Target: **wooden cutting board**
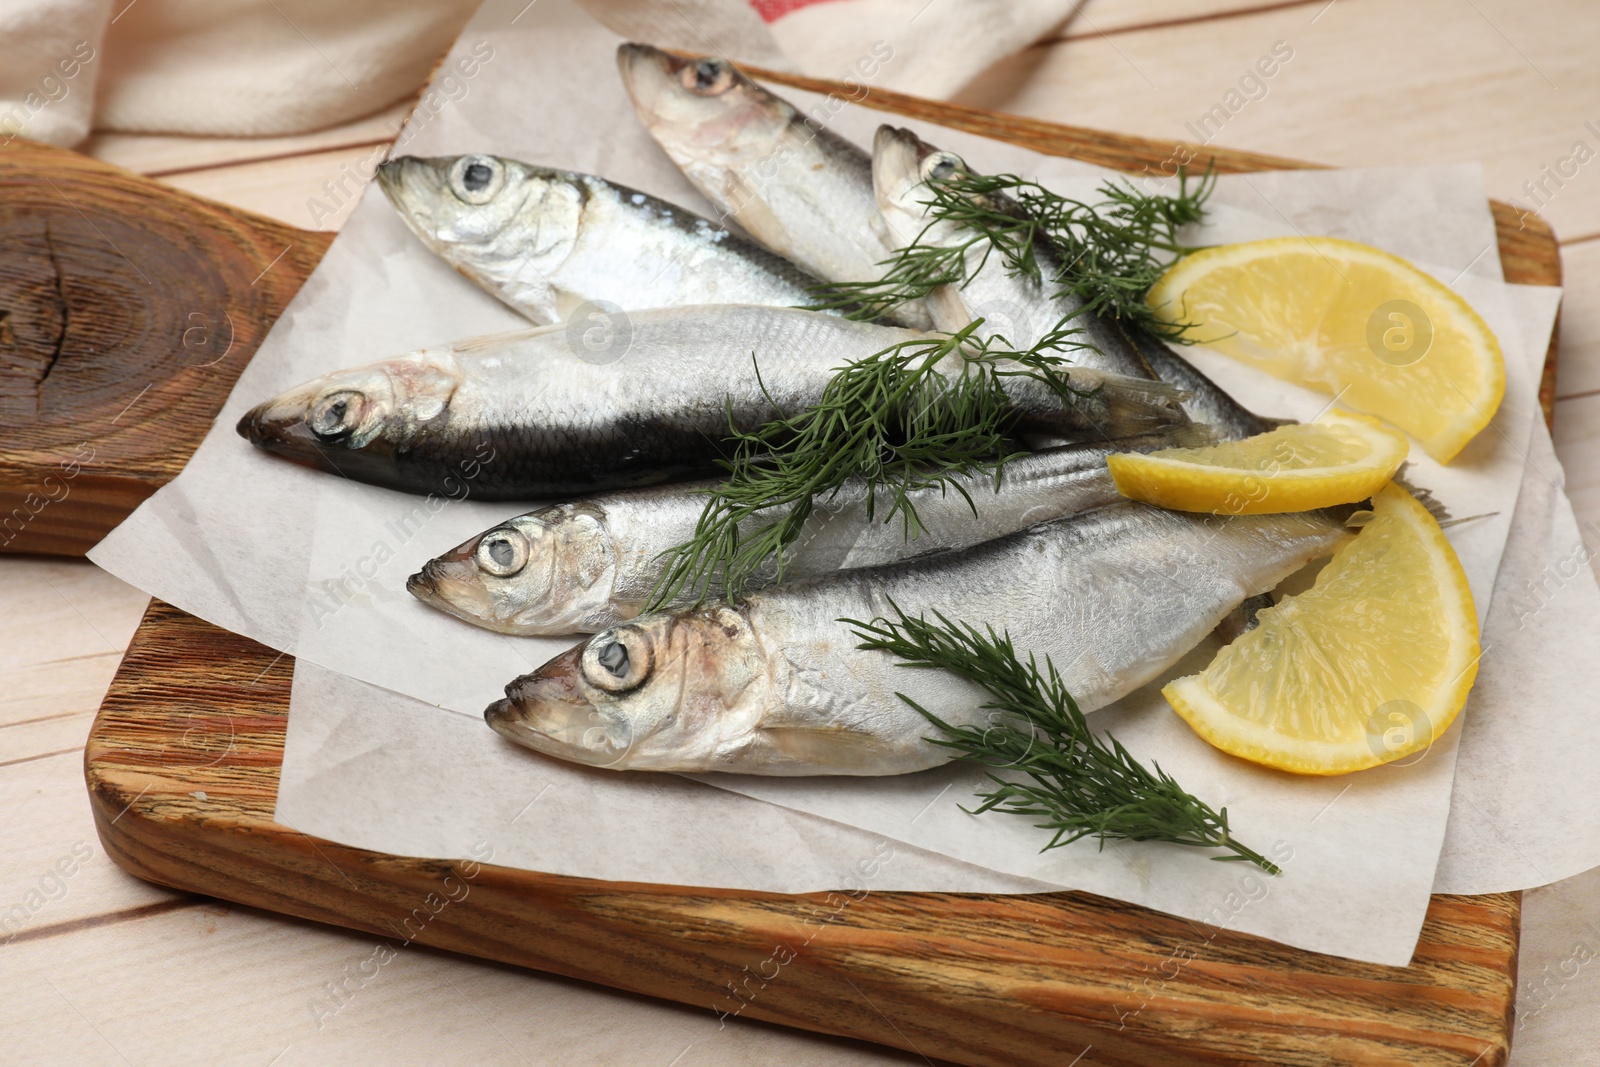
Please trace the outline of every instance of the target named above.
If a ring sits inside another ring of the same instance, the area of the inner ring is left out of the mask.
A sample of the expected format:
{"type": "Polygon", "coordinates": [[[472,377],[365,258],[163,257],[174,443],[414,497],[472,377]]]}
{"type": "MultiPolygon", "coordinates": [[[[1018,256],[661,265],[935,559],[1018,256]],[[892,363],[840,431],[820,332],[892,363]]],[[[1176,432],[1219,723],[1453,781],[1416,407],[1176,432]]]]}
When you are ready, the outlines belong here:
{"type": "MultiPolygon", "coordinates": [[[[406,939],[749,1017],[878,1042],[968,1065],[1406,1064],[1492,1067],[1507,1060],[1516,984],[1520,895],[1434,896],[1412,965],[1393,969],[1309,953],[1083,893],[1007,896],[883,892],[783,895],[572,879],[503,868],[384,855],[311,838],[273,822],[294,661],[155,601],[141,624],[92,730],[85,756],[86,778],[103,846],[126,869],[153,882],[373,933],[397,948],[406,939]]],[[[65,152],[16,144],[0,156],[0,488],[8,512],[53,471],[68,493],[40,508],[7,548],[78,553],[186,461],[261,336],[323,251],[327,239],[216,206],[65,152]],[[231,326],[232,347],[188,356],[191,304],[231,326]],[[95,450],[64,483],[63,449],[82,442],[95,450]]],[[[1160,168],[1175,146],[938,104],[874,90],[868,104],[1122,169],[1160,168]]],[[[1559,285],[1559,252],[1547,227],[1494,204],[1508,279],[1559,285]]],[[[1306,166],[1292,161],[1206,148],[1197,157],[1225,172],[1306,166]]],[[[1548,415],[1555,359],[1552,348],[1542,398],[1548,415]]],[[[826,93],[830,83],[778,78],[826,93]]]]}

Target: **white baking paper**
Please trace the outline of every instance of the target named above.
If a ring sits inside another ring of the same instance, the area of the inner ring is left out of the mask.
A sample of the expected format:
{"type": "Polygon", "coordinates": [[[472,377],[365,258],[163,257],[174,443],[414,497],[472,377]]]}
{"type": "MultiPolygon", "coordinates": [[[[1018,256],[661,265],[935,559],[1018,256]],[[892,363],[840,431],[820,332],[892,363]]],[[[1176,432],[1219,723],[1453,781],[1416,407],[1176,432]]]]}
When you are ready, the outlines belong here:
{"type": "MultiPolygon", "coordinates": [[[[401,724],[414,702],[352,680],[359,679],[449,710],[491,742],[477,715],[512,677],[536,666],[571,642],[506,638],[473,629],[425,608],[404,593],[403,578],[427,559],[515,510],[466,500],[415,498],[305,470],[254,451],[231,430],[240,414],[263,398],[320,373],[447,340],[522,325],[514,315],[426,253],[371,187],[322,263],[262,346],[191,465],[94,551],[97,563],[187,611],[300,657],[291,744],[280,801],[284,818],[307,832],[410,854],[467,855],[473,843],[455,836],[487,802],[480,758],[401,724]],[[387,773],[407,786],[412,808],[367,803],[371,779],[387,773]],[[315,664],[351,677],[331,680],[315,664]]],[[[1312,948],[1381,962],[1404,963],[1419,927],[1448,810],[1457,728],[1418,762],[1329,782],[1290,779],[1219,756],[1178,726],[1151,689],[1100,715],[1141,757],[1156,757],[1190,789],[1228,807],[1240,837],[1294,858],[1266,892],[1240,892],[1246,869],[1174,847],[1083,844],[1037,857],[1038,836],[1017,820],[962,815],[974,775],[960,768],[871,783],[814,780],[795,797],[767,782],[721,782],[825,813],[835,822],[1017,876],[1104,893],[1312,948]]],[[[1451,531],[1483,612],[1486,608],[1517,492],[1532,419],[1533,381],[1494,252],[1493,228],[1475,168],[1443,167],[1395,171],[1292,172],[1223,179],[1209,240],[1317,232],[1361,239],[1414,259],[1454,286],[1482,312],[1506,345],[1509,391],[1495,423],[1447,469],[1418,455],[1414,474],[1459,515],[1488,515],[1451,531]]],[[[431,93],[401,141],[413,155],[487,151],[600,174],[706,213],[708,209],[638,126],[612,67],[616,39],[563,0],[534,6],[490,3],[466,30],[455,55],[493,53],[450,94],[431,93]]],[[[536,839],[526,865],[594,876],[787,890],[836,886],[839,868],[751,829],[759,820],[736,818],[721,826],[715,865],[684,844],[690,830],[674,810],[638,801],[642,780],[559,767],[531,753],[505,749],[502,756],[585,785],[551,790],[517,824],[536,839]],[[644,851],[585,821],[596,809],[636,811],[644,851]],[[751,871],[754,884],[727,881],[728,859],[751,871]]],[[[928,125],[909,124],[986,170],[1018,170],[1070,191],[1093,181],[1094,169],[928,125]]],[[[1272,415],[1311,416],[1327,399],[1190,352],[1244,402],[1272,415]]],[[[932,888],[998,889],[992,875],[926,858],[932,888]]],[[[864,142],[882,116],[840,104],[831,127],[864,142]]],[[[679,782],[710,807],[756,811],[748,800],[679,782]]],[[[788,92],[805,109],[834,109],[820,97],[788,92]]]]}
{"type": "Polygon", "coordinates": [[[1588,1067],[1596,1062],[1596,1019],[1600,1017],[1600,921],[1594,902],[1600,898],[1600,870],[1592,870],[1572,879],[1531,891],[1524,896],[1518,968],[1518,988],[1509,1067],[1588,1067]]]}
{"type": "MultiPolygon", "coordinates": [[[[1564,489],[1564,473],[1542,419],[1535,422],[1514,523],[1496,583],[1493,606],[1482,637],[1483,657],[1462,738],[1448,827],[1435,882],[1436,892],[1475,894],[1523,889],[1550,884],[1600,864],[1600,790],[1595,789],[1596,693],[1600,691],[1600,658],[1594,653],[1600,628],[1600,590],[1589,562],[1600,549],[1600,530],[1580,528],[1564,489]]],[[[1522,289],[1515,294],[1523,299],[1552,301],[1542,290],[1522,289]]],[[[1534,335],[1523,340],[1532,349],[1548,340],[1534,335]]],[[[1528,322],[1545,322],[1544,315],[1529,315],[1528,322]]]]}
{"type": "Polygon", "coordinates": [[[989,871],[876,834],[707,787],[676,774],[619,774],[551,760],[532,759],[477,722],[304,661],[297,662],[276,819],[318,837],[394,854],[466,858],[492,848],[496,864],[578,877],[793,893],[839,888],[905,889],[980,892],[1044,892],[1056,887],[989,871]]]}

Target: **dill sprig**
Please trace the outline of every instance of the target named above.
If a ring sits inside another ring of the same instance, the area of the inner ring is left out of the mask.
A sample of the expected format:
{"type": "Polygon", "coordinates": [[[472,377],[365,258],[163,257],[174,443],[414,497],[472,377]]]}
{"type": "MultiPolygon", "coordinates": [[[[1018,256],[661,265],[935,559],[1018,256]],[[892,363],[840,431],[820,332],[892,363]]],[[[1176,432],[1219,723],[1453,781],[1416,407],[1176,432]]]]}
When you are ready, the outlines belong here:
{"type": "Polygon", "coordinates": [[[1016,416],[1003,385],[1007,377],[1031,377],[1046,384],[1066,402],[1084,394],[1069,385],[1061,350],[1079,346],[1073,329],[1057,328],[1028,351],[1015,351],[1001,335],[978,337],[979,318],[954,334],[899,343],[869,357],[846,364],[828,382],[817,404],[795,415],[777,417],[752,432],[730,427],[731,458],[722,462],[727,478],[712,490],[691,540],[664,553],[667,564],[651,595],[650,611],[687,597],[699,601],[717,593],[734,599],[757,574],[770,570],[772,581],[782,581],[786,551],[799,537],[817,502],[831,497],[853,477],[865,480],[868,521],[876,519],[880,489],[885,495],[884,523],[900,518],[908,542],[925,531],[911,496],[936,486],[960,492],[976,514],[976,506],[956,478],[978,471],[991,473],[999,484],[1005,462],[1019,455],[1009,433],[1016,416]],[[964,358],[961,374],[953,374],[941,365],[952,354],[964,358]],[[777,516],[751,530],[744,525],[766,512],[777,516]]]}
{"type": "Polygon", "coordinates": [[[817,309],[840,309],[857,318],[878,318],[900,304],[924,297],[943,284],[965,285],[986,265],[991,254],[998,253],[1008,271],[1052,288],[1054,297],[1081,304],[1078,314],[1104,314],[1140,325],[1169,340],[1182,340],[1184,325],[1160,321],[1142,299],[1172,259],[1195,250],[1179,242],[1177,232],[1185,225],[1199,220],[1216,183],[1210,168],[1191,189],[1191,178],[1180,170],[1178,195],[1144,193],[1126,179],[1109,181],[1100,186],[1101,201],[1090,203],[1066,197],[1014,174],[982,175],[959,169],[925,185],[930,220],[916,240],[883,261],[884,275],[875,281],[830,284],[817,288],[817,309]],[[970,234],[958,243],[937,244],[925,239],[941,223],[955,223],[970,234]]]}
{"type": "Polygon", "coordinates": [[[946,736],[927,740],[960,753],[959,757],[1009,774],[987,773],[992,785],[972,815],[994,810],[1041,819],[1034,825],[1053,832],[1043,851],[1090,836],[1108,840],[1159,841],[1228,851],[1214,860],[1252,862],[1271,874],[1281,873],[1278,866],[1232,837],[1225,807],[1217,811],[1184,790],[1154,762],[1148,769],[1110,735],[1095,735],[1048,657],[1042,670],[1031,653],[1024,664],[1007,635],[956,623],[936,612],[937,624],[908,616],[895,604],[896,620],[839,620],[854,627],[862,648],[889,651],[909,668],[944,669],[981,685],[993,698],[980,707],[997,713],[991,726],[951,726],[902,693],[897,696],[924,716],[946,736]]]}

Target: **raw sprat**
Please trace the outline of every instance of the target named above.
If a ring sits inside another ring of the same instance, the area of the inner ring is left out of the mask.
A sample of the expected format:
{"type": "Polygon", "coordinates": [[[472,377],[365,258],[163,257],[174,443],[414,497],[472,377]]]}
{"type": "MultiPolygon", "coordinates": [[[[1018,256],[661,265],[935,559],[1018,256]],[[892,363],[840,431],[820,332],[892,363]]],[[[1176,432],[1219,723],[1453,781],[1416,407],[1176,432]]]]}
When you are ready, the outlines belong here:
{"type": "MultiPolygon", "coordinates": [[[[707,498],[721,483],[707,480],[613,492],[548,506],[505,521],[432,560],[407,582],[416,597],[468,622],[504,633],[525,635],[597,632],[637,616],[644,608],[669,563],[666,552],[693,536],[707,498]]],[[[922,536],[908,541],[903,521],[893,516],[887,489],[869,500],[866,479],[853,479],[812,509],[784,563],[784,577],[790,581],[899,560],[915,554],[968,547],[1040,522],[1110,504],[1120,499],[1104,460],[1114,452],[1166,448],[1205,438],[1202,428],[1187,426],[1102,444],[1086,443],[1012,457],[998,476],[981,470],[955,476],[949,486],[929,486],[912,493],[922,536]]],[[[776,565],[769,563],[746,584],[757,589],[777,581],[776,565]]],[[[772,516],[752,516],[740,536],[751,537],[763,522],[783,517],[781,507],[772,516]]],[[[692,596],[676,598],[668,607],[684,607],[692,596]]],[[[727,592],[719,580],[711,591],[719,596],[727,592]]]]}
{"type": "Polygon", "coordinates": [[[927,741],[929,722],[895,694],[903,693],[948,724],[965,726],[984,721],[982,687],[944,674],[900,670],[887,652],[862,648],[840,618],[873,619],[895,604],[914,617],[980,620],[1008,633],[1018,650],[1052,660],[1082,711],[1098,709],[1152,680],[1200,641],[1244,599],[1331,552],[1352,536],[1344,523],[1353,508],[1275,516],[1203,517],[1127,502],[1051,522],[969,548],[775,587],[734,602],[643,616],[597,635],[507,686],[507,697],[487,710],[489,724],[514,741],[562,759],[619,770],[710,771],[774,775],[892,775],[946,763],[952,753],[927,741]]]}
{"type": "Polygon", "coordinates": [[[565,320],[585,304],[632,308],[741,303],[788,307],[805,304],[818,280],[786,260],[712,222],[668,202],[596,176],[537,166],[491,154],[432,158],[402,157],[380,164],[376,179],[399,215],[431,251],[518,312],[541,325],[565,320]]]}
{"type": "MultiPolygon", "coordinates": [[[[568,325],[558,325],[437,346],[407,356],[318,378],[263,403],[240,419],[238,432],[266,451],[349,478],[411,492],[433,492],[461,461],[488,446],[497,457],[474,482],[474,499],[525,501],[703,476],[714,470],[726,437],[762,428],[777,411],[803,412],[821,401],[840,366],[908,345],[940,365],[925,367],[927,379],[940,387],[964,374],[965,362],[943,338],[801,310],[738,305],[709,306],[631,312],[626,336],[598,352],[575,340],[568,325]]],[[[1172,403],[1179,391],[1160,383],[1072,370],[1066,392],[1055,382],[1019,374],[1003,378],[1004,403],[1019,430],[1101,439],[1146,432],[1183,419],[1172,403]]]]}

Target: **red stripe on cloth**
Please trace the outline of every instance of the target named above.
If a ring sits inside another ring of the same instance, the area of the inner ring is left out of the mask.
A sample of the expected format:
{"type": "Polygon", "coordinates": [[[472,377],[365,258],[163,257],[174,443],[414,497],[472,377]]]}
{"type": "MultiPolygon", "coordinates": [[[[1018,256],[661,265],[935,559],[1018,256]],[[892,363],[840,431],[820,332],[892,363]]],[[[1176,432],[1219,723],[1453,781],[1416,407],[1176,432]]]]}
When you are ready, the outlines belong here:
{"type": "Polygon", "coordinates": [[[837,2],[837,0],[749,0],[749,4],[763,20],[769,24],[796,10],[819,3],[830,2],[837,2]]]}

